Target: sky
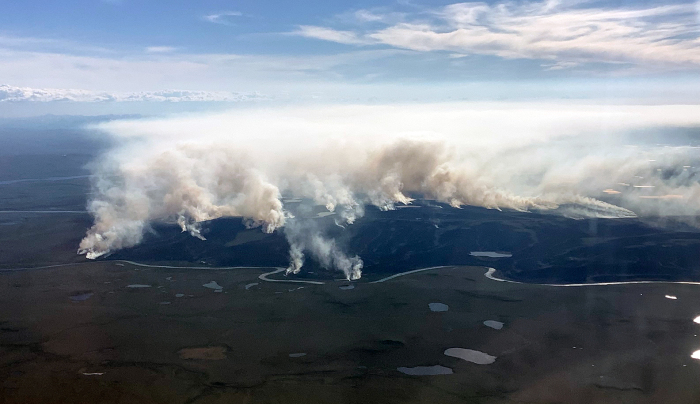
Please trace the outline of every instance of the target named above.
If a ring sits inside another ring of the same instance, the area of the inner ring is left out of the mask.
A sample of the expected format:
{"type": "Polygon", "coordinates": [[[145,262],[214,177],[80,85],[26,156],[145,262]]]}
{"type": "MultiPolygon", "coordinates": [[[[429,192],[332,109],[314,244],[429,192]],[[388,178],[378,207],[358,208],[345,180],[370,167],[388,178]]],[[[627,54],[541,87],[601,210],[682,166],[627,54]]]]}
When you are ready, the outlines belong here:
{"type": "Polygon", "coordinates": [[[696,103],[700,84],[700,2],[554,0],[469,2],[400,0],[396,1],[315,1],[293,2],[271,1],[91,0],[0,2],[0,116],[52,113],[91,113],[171,110],[266,102],[395,102],[584,99],[611,102],[667,104],[672,103],[696,103]]]}

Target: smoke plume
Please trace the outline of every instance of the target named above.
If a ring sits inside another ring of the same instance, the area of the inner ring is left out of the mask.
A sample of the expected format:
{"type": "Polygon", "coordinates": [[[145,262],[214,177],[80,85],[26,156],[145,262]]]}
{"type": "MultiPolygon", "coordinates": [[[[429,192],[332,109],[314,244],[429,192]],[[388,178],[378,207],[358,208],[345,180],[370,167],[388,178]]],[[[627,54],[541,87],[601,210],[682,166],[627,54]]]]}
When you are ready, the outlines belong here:
{"type": "Polygon", "coordinates": [[[355,280],[361,277],[363,262],[359,256],[348,257],[337,245],[335,240],[324,237],[320,231],[316,226],[315,221],[302,221],[291,219],[284,229],[284,232],[290,244],[290,263],[286,273],[289,274],[298,274],[304,263],[304,251],[308,251],[324,268],[328,269],[335,268],[343,272],[345,276],[348,280],[355,280]]]}
{"type": "Polygon", "coordinates": [[[387,211],[418,196],[458,207],[466,205],[523,211],[550,211],[572,218],[594,217],[627,218],[639,215],[697,215],[700,211],[697,148],[687,144],[659,144],[635,140],[635,131],[676,127],[696,128],[700,123],[700,108],[692,106],[628,106],[481,104],[458,103],[421,105],[337,106],[234,110],[227,113],[111,122],[99,125],[98,129],[118,139],[118,145],[91,165],[95,178],[88,208],[96,221],[80,244],[79,253],[93,258],[140,243],[151,222],[175,222],[186,232],[203,240],[199,223],[222,217],[241,217],[249,227],[260,227],[263,232],[283,231],[291,246],[288,273],[299,273],[307,253],[325,267],[342,271],[349,280],[361,276],[362,259],[344,251],[336,240],[324,236],[311,219],[296,217],[285,207],[284,198],[303,198],[336,213],[338,226],[351,225],[369,204],[387,211]]]}

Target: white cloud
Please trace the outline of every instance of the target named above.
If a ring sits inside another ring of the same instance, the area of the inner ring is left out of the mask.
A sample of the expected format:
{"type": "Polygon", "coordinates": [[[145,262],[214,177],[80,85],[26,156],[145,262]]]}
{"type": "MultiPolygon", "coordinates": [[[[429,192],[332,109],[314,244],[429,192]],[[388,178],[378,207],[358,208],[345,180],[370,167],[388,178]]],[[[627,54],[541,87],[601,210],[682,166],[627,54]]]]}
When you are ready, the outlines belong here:
{"type": "Polygon", "coordinates": [[[153,46],[145,48],[146,52],[151,53],[167,53],[174,52],[177,48],[169,46],[153,46]]]}
{"type": "Polygon", "coordinates": [[[358,45],[370,43],[367,39],[361,39],[356,33],[349,31],[341,31],[323,27],[313,26],[299,26],[298,30],[292,33],[293,34],[305,37],[345,44],[353,44],[358,45]]]}
{"type": "Polygon", "coordinates": [[[228,25],[232,23],[228,17],[238,17],[242,16],[242,13],[238,11],[226,11],[218,13],[210,14],[203,17],[205,21],[219,24],[228,25]]]}
{"type": "Polygon", "coordinates": [[[560,62],[553,63],[549,64],[544,64],[541,66],[547,69],[545,70],[560,70],[567,69],[575,67],[579,65],[579,63],[575,62],[560,61],[560,62]]]}
{"type": "Polygon", "coordinates": [[[93,92],[84,90],[66,89],[36,89],[25,87],[17,87],[6,85],[0,85],[0,102],[29,101],[47,102],[50,101],[109,101],[114,100],[105,95],[101,96],[93,92]]]}
{"type": "Polygon", "coordinates": [[[346,26],[375,26],[379,24],[385,24],[387,25],[402,22],[406,16],[405,12],[395,10],[387,6],[380,6],[367,9],[356,9],[347,11],[336,15],[327,21],[331,21],[346,26]]]}
{"type": "MultiPolygon", "coordinates": [[[[491,55],[509,59],[519,58],[549,60],[565,63],[619,63],[650,64],[666,66],[700,66],[700,47],[699,24],[696,18],[696,5],[687,3],[631,8],[597,7],[581,7],[587,3],[578,1],[549,1],[541,2],[506,2],[489,5],[481,2],[456,3],[428,12],[424,12],[378,29],[366,31],[340,31],[324,27],[310,27],[297,33],[305,36],[347,44],[365,44],[373,42],[416,51],[448,51],[463,54],[491,55]]],[[[554,66],[566,66],[555,62],[554,66]]]]}
{"type": "Polygon", "coordinates": [[[41,89],[25,87],[18,87],[7,85],[0,85],[0,102],[52,102],[59,101],[82,102],[133,102],[138,101],[161,102],[232,102],[267,99],[266,97],[256,93],[246,94],[242,93],[177,90],[151,91],[127,93],[113,93],[74,89],[41,89]]]}
{"type": "Polygon", "coordinates": [[[375,22],[384,21],[385,19],[384,15],[374,13],[368,10],[362,9],[355,12],[354,16],[357,20],[365,22],[375,22]]]}

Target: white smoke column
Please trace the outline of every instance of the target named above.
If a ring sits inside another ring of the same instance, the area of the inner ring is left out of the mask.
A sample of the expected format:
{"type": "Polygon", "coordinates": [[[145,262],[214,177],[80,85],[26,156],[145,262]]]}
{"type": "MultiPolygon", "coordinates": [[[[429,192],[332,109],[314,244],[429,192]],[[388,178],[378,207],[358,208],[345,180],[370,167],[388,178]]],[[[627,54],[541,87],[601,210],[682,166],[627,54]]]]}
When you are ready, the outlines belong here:
{"type": "Polygon", "coordinates": [[[313,220],[300,220],[295,218],[290,220],[284,228],[284,232],[290,244],[290,264],[286,271],[287,274],[295,274],[299,272],[304,263],[304,251],[308,251],[319,263],[323,267],[327,269],[335,268],[343,272],[347,280],[355,280],[360,279],[362,273],[363,261],[357,256],[349,256],[339,248],[336,241],[323,236],[313,220]]]}
{"type": "Polygon", "coordinates": [[[290,258],[290,262],[289,266],[286,271],[286,275],[293,274],[298,274],[303,266],[304,265],[305,257],[303,252],[304,246],[297,243],[292,243],[290,247],[290,253],[289,251],[290,258]]]}
{"type": "MultiPolygon", "coordinates": [[[[624,218],[642,212],[656,215],[700,213],[700,192],[697,180],[691,174],[658,174],[693,165],[697,157],[696,148],[627,147],[619,135],[631,130],[663,126],[700,126],[700,106],[606,106],[566,104],[455,103],[419,105],[332,106],[244,109],[224,113],[112,122],[97,127],[118,140],[118,145],[92,165],[95,177],[89,209],[96,221],[80,245],[80,252],[92,258],[140,243],[151,222],[177,223],[183,230],[201,239],[200,223],[222,217],[242,217],[247,225],[271,232],[284,226],[290,220],[281,197],[307,198],[339,214],[338,225],[348,225],[362,215],[366,203],[390,210],[397,204],[409,204],[415,194],[458,207],[464,205],[524,211],[553,210],[565,216],[624,218]],[[603,191],[618,192],[616,203],[600,201],[603,191]],[[623,190],[619,183],[630,185],[623,190]]],[[[285,232],[291,244],[289,273],[299,272],[307,252],[325,267],[341,270],[350,280],[360,276],[363,261],[343,252],[336,242],[308,229],[296,232],[291,228],[285,232]]]]}

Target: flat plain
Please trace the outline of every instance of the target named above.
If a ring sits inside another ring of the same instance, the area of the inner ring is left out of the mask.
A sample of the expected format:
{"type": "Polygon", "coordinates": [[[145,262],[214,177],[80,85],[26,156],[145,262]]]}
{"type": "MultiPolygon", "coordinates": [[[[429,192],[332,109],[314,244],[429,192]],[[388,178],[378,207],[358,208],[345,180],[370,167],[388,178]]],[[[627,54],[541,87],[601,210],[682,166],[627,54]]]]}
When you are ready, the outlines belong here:
{"type": "Polygon", "coordinates": [[[357,282],[352,290],[339,288],[348,282],[330,280],[321,285],[262,282],[258,276],[275,268],[205,269],[149,268],[115,260],[27,271],[6,272],[0,276],[0,364],[2,403],[42,403],[147,402],[178,403],[249,402],[432,403],[473,402],[496,403],[696,402],[700,397],[700,363],[690,355],[700,348],[700,325],[692,322],[697,313],[697,285],[651,284],[573,287],[558,287],[500,282],[484,277],[485,267],[445,267],[398,277],[382,283],[357,282]],[[497,357],[492,364],[477,364],[443,354],[449,347],[475,350],[497,357]],[[436,365],[452,369],[453,375],[413,376],[400,373],[397,368],[436,365]],[[446,312],[432,312],[428,306],[436,301],[450,306],[446,312]],[[483,325],[488,319],[504,323],[500,331],[483,325]],[[219,293],[203,286],[213,280],[223,288],[219,293]]]}

